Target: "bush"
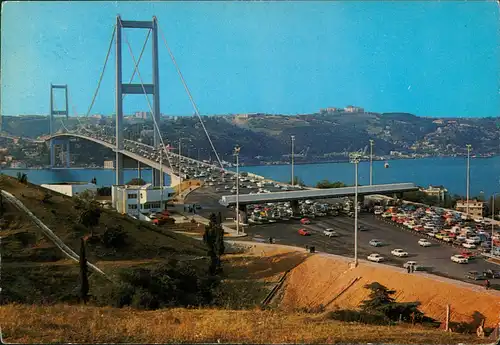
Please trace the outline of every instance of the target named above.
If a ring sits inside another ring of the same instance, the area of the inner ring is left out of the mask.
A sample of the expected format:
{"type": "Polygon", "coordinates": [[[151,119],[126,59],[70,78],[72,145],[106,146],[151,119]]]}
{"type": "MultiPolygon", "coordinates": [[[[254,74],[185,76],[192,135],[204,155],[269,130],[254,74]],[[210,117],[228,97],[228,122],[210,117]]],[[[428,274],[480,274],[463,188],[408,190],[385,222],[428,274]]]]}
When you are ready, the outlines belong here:
{"type": "Polygon", "coordinates": [[[337,311],[330,312],[327,314],[327,318],[340,321],[347,322],[358,322],[367,324],[378,325],[386,325],[392,323],[385,315],[378,313],[369,313],[364,311],[348,310],[339,310],[337,311]]]}
{"type": "Polygon", "coordinates": [[[110,248],[120,248],[124,246],[126,242],[127,235],[124,231],[122,225],[117,225],[119,226],[115,226],[107,228],[101,237],[101,240],[105,247],[110,248]]]}

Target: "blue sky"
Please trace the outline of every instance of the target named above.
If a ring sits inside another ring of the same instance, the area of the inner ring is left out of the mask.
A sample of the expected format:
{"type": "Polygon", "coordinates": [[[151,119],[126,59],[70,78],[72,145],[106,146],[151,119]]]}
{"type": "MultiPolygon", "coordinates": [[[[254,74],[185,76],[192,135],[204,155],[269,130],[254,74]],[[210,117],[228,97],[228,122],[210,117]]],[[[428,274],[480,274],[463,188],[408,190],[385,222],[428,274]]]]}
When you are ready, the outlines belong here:
{"type": "MultiPolygon", "coordinates": [[[[8,2],[2,2],[1,60],[2,76],[1,112],[5,115],[30,114],[47,114],[49,110],[49,84],[69,85],[71,112],[86,113],[98,81],[117,14],[125,20],[150,20],[155,14],[202,114],[259,112],[293,114],[313,112],[328,106],[360,105],[371,111],[382,112],[400,111],[425,116],[500,116],[500,22],[498,4],[494,1],[422,1],[394,2],[358,1],[319,2],[8,2]]],[[[159,41],[160,66],[161,112],[168,114],[192,114],[193,110],[160,36],[159,41]]],[[[112,113],[114,109],[114,48],[92,113],[112,113]]],[[[124,102],[125,114],[149,109],[143,95],[128,95],[124,102]]],[[[125,30],[137,60],[147,31],[125,30]]],[[[150,40],[139,69],[145,82],[151,79],[150,40]]],[[[123,80],[128,83],[134,65],[125,44],[123,50],[124,67],[123,80]]],[[[62,98],[57,94],[56,105],[62,104],[62,98]]]]}

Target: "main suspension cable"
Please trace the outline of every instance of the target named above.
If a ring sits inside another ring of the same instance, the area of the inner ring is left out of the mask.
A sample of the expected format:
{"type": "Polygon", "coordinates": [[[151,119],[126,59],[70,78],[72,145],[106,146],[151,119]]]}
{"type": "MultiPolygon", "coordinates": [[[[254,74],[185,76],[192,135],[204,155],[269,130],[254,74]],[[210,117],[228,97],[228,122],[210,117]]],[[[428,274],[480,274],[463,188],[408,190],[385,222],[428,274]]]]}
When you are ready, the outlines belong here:
{"type": "Polygon", "coordinates": [[[160,33],[171,58],[178,73],[182,83],[185,89],[193,107],[195,112],[199,119],[203,129],[220,165],[223,171],[224,167],[220,159],[218,154],[212,141],[201,117],[199,113],[198,108],[194,100],[182,74],[178,66],[174,56],[170,48],[167,43],[165,36],[161,28],[158,23],[157,19],[155,18],[160,33]]]}

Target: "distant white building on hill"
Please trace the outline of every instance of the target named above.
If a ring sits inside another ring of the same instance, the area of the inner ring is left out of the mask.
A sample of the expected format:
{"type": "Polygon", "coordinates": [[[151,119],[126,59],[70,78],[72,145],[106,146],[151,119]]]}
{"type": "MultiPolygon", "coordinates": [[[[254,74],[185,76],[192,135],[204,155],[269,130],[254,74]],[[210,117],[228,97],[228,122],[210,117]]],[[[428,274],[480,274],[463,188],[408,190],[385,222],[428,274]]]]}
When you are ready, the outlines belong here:
{"type": "Polygon", "coordinates": [[[97,191],[97,187],[94,183],[78,182],[72,182],[70,183],[46,184],[42,184],[41,187],[72,197],[77,196],[83,192],[87,190],[96,193],[97,191]]]}

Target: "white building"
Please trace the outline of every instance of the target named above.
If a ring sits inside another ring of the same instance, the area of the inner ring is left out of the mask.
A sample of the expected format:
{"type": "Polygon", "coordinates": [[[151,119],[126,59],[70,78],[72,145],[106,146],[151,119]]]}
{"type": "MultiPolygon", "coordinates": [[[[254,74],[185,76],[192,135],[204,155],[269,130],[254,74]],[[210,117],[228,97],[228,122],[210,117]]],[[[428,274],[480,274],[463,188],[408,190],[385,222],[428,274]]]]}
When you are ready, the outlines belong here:
{"type": "MultiPolygon", "coordinates": [[[[483,201],[477,200],[473,199],[475,200],[469,200],[468,205],[468,215],[475,219],[483,217],[484,203],[483,201]]],[[[455,210],[463,213],[467,213],[467,201],[465,200],[458,200],[455,207],[455,210]]]]}
{"type": "Polygon", "coordinates": [[[104,161],[104,169],[114,169],[114,161],[112,160],[108,160],[104,161]]]}
{"type": "Polygon", "coordinates": [[[443,201],[445,200],[446,192],[447,194],[447,189],[441,186],[434,186],[430,185],[427,189],[420,188],[420,190],[430,196],[433,196],[438,198],[438,200],[443,201]]]}
{"type": "Polygon", "coordinates": [[[73,197],[78,195],[87,190],[89,190],[95,193],[97,192],[97,187],[95,184],[83,182],[83,183],[74,182],[72,183],[46,184],[42,184],[41,187],[66,195],[73,197]]]}
{"type": "MultiPolygon", "coordinates": [[[[161,187],[153,187],[150,183],[143,186],[133,185],[114,185],[112,188],[112,200],[114,208],[119,212],[123,214],[138,215],[139,211],[144,214],[152,212],[161,212],[162,208],[160,204],[162,199],[162,191],[161,187]]],[[[169,186],[163,186],[163,198],[164,206],[175,194],[175,190],[169,186]]]]}

